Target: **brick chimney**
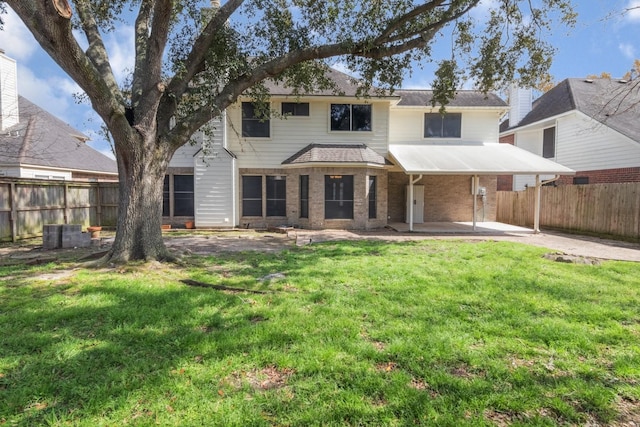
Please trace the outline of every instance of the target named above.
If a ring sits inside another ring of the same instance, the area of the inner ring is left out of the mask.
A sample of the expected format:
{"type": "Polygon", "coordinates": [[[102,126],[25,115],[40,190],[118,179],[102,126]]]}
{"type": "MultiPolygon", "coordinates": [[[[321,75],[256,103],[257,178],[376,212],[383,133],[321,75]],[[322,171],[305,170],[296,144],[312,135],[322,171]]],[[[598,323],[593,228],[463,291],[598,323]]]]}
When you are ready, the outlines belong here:
{"type": "Polygon", "coordinates": [[[18,100],[17,77],[17,65],[15,60],[5,55],[4,50],[0,49],[0,132],[19,123],[18,100]]]}

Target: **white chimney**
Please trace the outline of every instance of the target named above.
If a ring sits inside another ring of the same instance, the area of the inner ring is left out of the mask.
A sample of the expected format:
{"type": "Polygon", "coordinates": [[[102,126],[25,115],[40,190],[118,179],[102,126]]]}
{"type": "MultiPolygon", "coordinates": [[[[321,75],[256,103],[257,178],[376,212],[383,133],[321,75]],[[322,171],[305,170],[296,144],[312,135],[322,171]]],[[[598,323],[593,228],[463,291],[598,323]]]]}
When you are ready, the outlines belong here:
{"type": "Polygon", "coordinates": [[[521,88],[514,84],[511,84],[509,91],[509,126],[512,127],[518,125],[522,120],[532,109],[532,90],[521,88]]]}
{"type": "Polygon", "coordinates": [[[5,55],[4,51],[0,49],[0,132],[19,123],[18,100],[17,77],[17,65],[15,60],[5,55]]]}
{"type": "Polygon", "coordinates": [[[215,10],[219,9],[220,7],[220,1],[218,0],[211,0],[211,7],[215,10]]]}

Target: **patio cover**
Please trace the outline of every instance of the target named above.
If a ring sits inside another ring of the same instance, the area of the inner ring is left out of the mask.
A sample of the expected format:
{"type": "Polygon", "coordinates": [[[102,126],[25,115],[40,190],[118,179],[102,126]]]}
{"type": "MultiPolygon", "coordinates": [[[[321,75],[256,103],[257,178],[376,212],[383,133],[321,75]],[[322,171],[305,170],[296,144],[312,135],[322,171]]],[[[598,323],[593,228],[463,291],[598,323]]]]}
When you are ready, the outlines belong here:
{"type": "Polygon", "coordinates": [[[439,144],[403,145],[395,144],[389,145],[389,152],[393,160],[408,174],[443,175],[572,175],[576,172],[555,162],[509,144],[490,143],[466,144],[467,145],[439,144]]]}

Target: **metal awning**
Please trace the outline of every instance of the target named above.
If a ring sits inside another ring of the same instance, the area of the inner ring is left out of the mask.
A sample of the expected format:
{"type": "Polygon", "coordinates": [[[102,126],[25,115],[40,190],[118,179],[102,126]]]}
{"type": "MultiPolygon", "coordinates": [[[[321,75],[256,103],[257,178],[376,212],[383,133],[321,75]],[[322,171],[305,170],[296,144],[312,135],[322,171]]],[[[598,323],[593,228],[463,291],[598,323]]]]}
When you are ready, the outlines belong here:
{"type": "Polygon", "coordinates": [[[426,144],[412,145],[390,144],[389,151],[392,160],[397,164],[408,174],[441,175],[572,175],[576,172],[555,162],[509,144],[489,143],[480,143],[476,144],[426,144]]]}
{"type": "MultiPolygon", "coordinates": [[[[478,143],[476,144],[421,144],[409,145],[393,144],[389,146],[389,152],[391,159],[409,175],[409,200],[413,200],[413,186],[425,175],[468,175],[473,177],[472,183],[473,211],[473,229],[476,230],[476,217],[477,189],[479,185],[479,176],[486,175],[536,175],[534,218],[534,232],[539,232],[540,192],[540,187],[543,183],[540,178],[541,175],[554,175],[556,180],[561,175],[574,175],[575,171],[550,160],[509,144],[491,143],[478,143]],[[414,180],[414,174],[419,176],[414,180]]],[[[413,211],[409,209],[409,229],[413,232],[413,211]]]]}

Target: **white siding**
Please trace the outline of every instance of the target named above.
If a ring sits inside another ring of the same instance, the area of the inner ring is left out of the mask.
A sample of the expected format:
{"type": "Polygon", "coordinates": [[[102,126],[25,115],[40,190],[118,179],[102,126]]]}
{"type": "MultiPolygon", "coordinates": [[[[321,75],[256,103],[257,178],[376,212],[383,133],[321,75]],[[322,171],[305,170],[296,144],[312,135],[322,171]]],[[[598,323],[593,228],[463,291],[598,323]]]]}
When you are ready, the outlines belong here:
{"type": "Polygon", "coordinates": [[[192,168],[194,165],[194,156],[198,150],[200,150],[201,146],[200,142],[201,142],[202,135],[198,133],[193,135],[193,140],[199,142],[193,145],[187,144],[179,148],[174,154],[170,162],[169,167],[185,167],[192,168]]]}
{"type": "Polygon", "coordinates": [[[17,76],[17,68],[16,61],[0,52],[0,130],[4,130],[18,123],[19,122],[18,99],[17,76]]]}
{"type": "Polygon", "coordinates": [[[65,180],[69,181],[72,180],[72,173],[68,171],[52,170],[42,169],[28,168],[20,167],[19,170],[19,177],[24,178],[50,179],[53,180],[65,180]]]}
{"type": "Polygon", "coordinates": [[[215,119],[209,124],[210,128],[208,134],[200,133],[196,136],[205,146],[204,150],[196,155],[194,169],[194,179],[195,223],[196,227],[234,227],[237,221],[235,213],[235,201],[236,187],[234,183],[236,159],[225,149],[226,141],[226,133],[223,125],[224,119],[215,119]]]}
{"type": "Polygon", "coordinates": [[[559,119],[558,124],[556,146],[556,161],[577,171],[623,168],[640,166],[640,144],[600,123],[590,119],[582,114],[574,114],[559,119]]]}
{"type": "Polygon", "coordinates": [[[437,109],[427,108],[413,108],[400,107],[391,109],[390,116],[389,143],[417,144],[434,143],[449,143],[454,144],[476,142],[498,142],[499,132],[499,112],[485,112],[470,110],[456,110],[452,108],[447,111],[452,112],[460,112],[462,116],[461,138],[457,139],[453,138],[442,139],[438,138],[424,138],[424,117],[425,113],[437,112],[437,109]]]}
{"type": "Polygon", "coordinates": [[[195,185],[195,227],[231,227],[235,226],[234,197],[236,190],[234,185],[235,159],[224,149],[213,149],[210,155],[206,157],[199,155],[196,160],[194,173],[195,185]]]}
{"type": "MultiPolygon", "coordinates": [[[[272,118],[270,122],[271,128],[271,138],[241,138],[241,113],[239,103],[227,109],[228,118],[227,135],[229,149],[238,157],[238,168],[280,168],[283,161],[308,145],[314,143],[358,143],[365,144],[382,155],[386,155],[388,147],[389,107],[389,101],[371,101],[357,100],[351,101],[335,98],[329,98],[320,100],[314,99],[309,100],[301,99],[300,102],[310,102],[310,117],[304,117],[272,118]],[[373,105],[372,114],[373,130],[369,132],[330,132],[329,112],[331,103],[350,103],[357,104],[369,102],[373,105]]],[[[280,100],[272,100],[271,108],[280,112],[280,100]]]]}
{"type": "Polygon", "coordinates": [[[532,90],[517,87],[516,85],[511,85],[509,93],[509,103],[510,107],[509,116],[509,126],[515,126],[532,110],[532,90]]]}
{"type": "MultiPolygon", "coordinates": [[[[542,157],[543,135],[543,128],[538,129],[516,133],[515,145],[518,147],[533,153],[542,157]]],[[[535,175],[514,175],[513,188],[516,191],[524,190],[527,187],[534,187],[536,182],[535,175]]],[[[540,177],[542,181],[554,178],[554,177],[546,174],[540,177]]],[[[555,160],[553,157],[549,160],[555,160]]]]}

